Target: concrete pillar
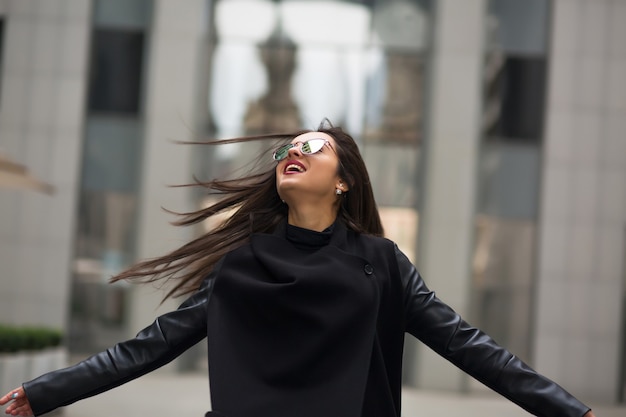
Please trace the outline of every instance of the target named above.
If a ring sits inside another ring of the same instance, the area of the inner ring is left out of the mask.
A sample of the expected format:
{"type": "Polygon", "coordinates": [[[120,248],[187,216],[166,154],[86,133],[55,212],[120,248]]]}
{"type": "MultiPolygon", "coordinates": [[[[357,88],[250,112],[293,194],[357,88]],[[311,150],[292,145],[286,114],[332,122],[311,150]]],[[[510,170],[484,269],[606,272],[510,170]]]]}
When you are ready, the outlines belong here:
{"type": "Polygon", "coordinates": [[[540,207],[540,229],[534,355],[536,369],[564,384],[574,394],[587,401],[616,402],[618,398],[619,363],[625,358],[619,339],[625,328],[623,321],[626,244],[626,80],[626,28],[626,1],[600,0],[591,2],[580,0],[554,0],[551,51],[542,191],[540,207]]]}
{"type": "MultiPolygon", "coordinates": [[[[427,106],[430,117],[427,122],[425,169],[425,186],[418,254],[418,267],[430,288],[435,290],[441,298],[461,314],[467,313],[470,287],[470,260],[473,243],[473,223],[482,93],[481,80],[484,57],[485,20],[486,0],[472,0],[466,1],[444,0],[435,2],[434,40],[429,94],[427,106]]],[[[416,383],[420,388],[461,390],[465,378],[459,371],[422,344],[417,344],[417,360],[413,369],[407,369],[409,383],[416,383]]]]}
{"type": "Polygon", "coordinates": [[[0,189],[0,266],[0,316],[5,323],[44,325],[65,329],[68,311],[76,213],[77,182],[79,178],[90,28],[91,2],[86,0],[68,0],[61,2],[5,0],[0,2],[0,9],[5,21],[3,63],[0,96],[0,148],[15,161],[26,166],[33,175],[53,185],[56,191],[52,197],[32,191],[0,189]]]}
{"type": "MultiPolygon", "coordinates": [[[[198,60],[203,32],[203,18],[206,12],[206,2],[202,0],[179,2],[156,0],[154,4],[153,26],[149,36],[150,44],[147,74],[145,129],[140,205],[138,217],[137,258],[142,259],[161,256],[187,242],[191,236],[191,231],[170,225],[175,218],[163,211],[161,207],[180,212],[189,211],[192,207],[190,189],[167,187],[171,185],[191,182],[192,176],[191,164],[192,146],[173,144],[175,140],[197,140],[191,127],[195,125],[194,119],[198,60]]],[[[158,306],[165,292],[149,285],[134,287],[130,299],[128,337],[133,336],[139,330],[152,322],[157,315],[175,308],[183,300],[175,300],[158,306]]]]}

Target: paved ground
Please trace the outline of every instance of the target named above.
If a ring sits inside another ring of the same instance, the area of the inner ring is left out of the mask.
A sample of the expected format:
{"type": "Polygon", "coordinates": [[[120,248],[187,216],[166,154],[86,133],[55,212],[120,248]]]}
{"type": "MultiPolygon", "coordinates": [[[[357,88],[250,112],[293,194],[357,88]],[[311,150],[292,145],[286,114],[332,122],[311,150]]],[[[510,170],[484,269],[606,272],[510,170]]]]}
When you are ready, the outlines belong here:
{"type": "MultiPolygon", "coordinates": [[[[63,417],[123,417],[127,416],[138,417],[203,417],[209,407],[207,378],[204,373],[176,374],[156,372],[95,397],[81,401],[66,408],[63,413],[63,417]]],[[[528,417],[529,414],[502,398],[495,395],[485,394],[470,396],[437,392],[405,390],[403,394],[403,417],[528,417]]],[[[626,407],[609,407],[592,405],[597,417],[626,417],[626,407]]]]}

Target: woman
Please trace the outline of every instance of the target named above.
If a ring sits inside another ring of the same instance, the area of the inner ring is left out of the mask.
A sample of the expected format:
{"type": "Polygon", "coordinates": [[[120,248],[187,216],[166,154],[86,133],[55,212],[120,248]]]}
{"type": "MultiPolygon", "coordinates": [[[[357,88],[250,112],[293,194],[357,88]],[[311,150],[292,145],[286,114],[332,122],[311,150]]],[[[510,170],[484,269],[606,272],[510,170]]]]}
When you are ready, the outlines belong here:
{"type": "MultiPolygon", "coordinates": [[[[236,209],[224,224],[164,257],[142,262],[113,279],[169,279],[175,284],[168,296],[188,292],[193,293],[176,311],[163,315],[133,338],[70,367],[46,374],[22,385],[0,399],[8,414],[25,416],[38,415],[123,384],[165,364],[196,343],[208,336],[209,368],[213,415],[232,417],[400,417],[401,371],[402,351],[405,331],[412,334],[458,367],[528,411],[539,416],[593,417],[591,410],[553,382],[541,376],[476,328],[471,327],[429,290],[416,270],[394,243],[381,237],[383,232],[364,162],[353,139],[339,128],[322,126],[317,130],[277,136],[290,142],[272,153],[276,164],[270,170],[238,180],[214,181],[205,185],[223,195],[217,204],[186,216],[179,224],[193,224],[221,212],[236,209]]],[[[232,140],[237,141],[277,138],[269,135],[232,140]]]]}

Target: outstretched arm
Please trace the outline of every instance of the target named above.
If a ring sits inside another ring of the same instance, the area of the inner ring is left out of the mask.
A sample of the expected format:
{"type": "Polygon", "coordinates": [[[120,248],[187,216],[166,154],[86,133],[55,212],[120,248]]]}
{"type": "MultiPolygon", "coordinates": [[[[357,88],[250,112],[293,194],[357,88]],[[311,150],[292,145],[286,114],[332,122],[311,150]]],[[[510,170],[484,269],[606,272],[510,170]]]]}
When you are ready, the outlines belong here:
{"type": "Polygon", "coordinates": [[[152,324],[141,331],[133,338],[92,356],[72,366],[45,374],[31,381],[24,383],[22,387],[14,389],[0,400],[0,406],[14,400],[6,409],[7,414],[26,416],[44,414],[57,408],[100,393],[125,383],[162,366],[171,361],[187,349],[206,337],[207,319],[207,307],[214,278],[212,273],[202,289],[188,299],[176,310],[158,317],[152,324]],[[17,392],[16,398],[11,397],[17,392]]]}
{"type": "Polygon", "coordinates": [[[594,417],[590,409],[575,398],[556,383],[539,374],[510,352],[499,345],[485,333],[467,323],[451,308],[436,297],[435,293],[428,289],[418,272],[405,255],[396,249],[399,268],[405,290],[404,299],[406,323],[406,330],[462,370],[534,415],[545,417],[561,416],[566,417],[594,417]]]}

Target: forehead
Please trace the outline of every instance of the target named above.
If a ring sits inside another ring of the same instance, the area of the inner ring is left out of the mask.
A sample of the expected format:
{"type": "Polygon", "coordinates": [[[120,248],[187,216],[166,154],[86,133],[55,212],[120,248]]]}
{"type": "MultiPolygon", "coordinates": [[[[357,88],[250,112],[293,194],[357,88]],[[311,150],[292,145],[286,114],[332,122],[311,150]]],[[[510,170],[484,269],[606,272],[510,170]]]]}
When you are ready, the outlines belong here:
{"type": "Polygon", "coordinates": [[[292,143],[304,142],[308,140],[315,139],[323,139],[328,140],[331,144],[335,144],[334,138],[331,136],[325,133],[321,132],[309,132],[302,134],[295,137],[291,142],[292,143]]]}

